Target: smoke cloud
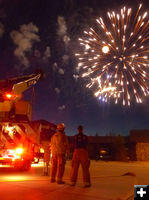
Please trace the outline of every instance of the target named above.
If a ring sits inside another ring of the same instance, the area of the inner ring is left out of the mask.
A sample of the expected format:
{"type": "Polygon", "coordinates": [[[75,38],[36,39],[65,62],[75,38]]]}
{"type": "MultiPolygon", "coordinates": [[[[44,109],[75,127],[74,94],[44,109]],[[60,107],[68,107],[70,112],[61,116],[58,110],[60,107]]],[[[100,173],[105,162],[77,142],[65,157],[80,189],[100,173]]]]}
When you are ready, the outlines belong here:
{"type": "Polygon", "coordinates": [[[65,17],[60,16],[59,15],[57,20],[58,26],[57,35],[62,38],[62,39],[67,46],[70,40],[69,36],[67,34],[67,29],[66,22],[64,18],[65,17]]]}
{"type": "Polygon", "coordinates": [[[68,64],[69,60],[69,56],[65,54],[64,56],[63,54],[62,60],[63,58],[63,63],[68,64]]]}
{"type": "Polygon", "coordinates": [[[66,23],[64,17],[60,16],[58,16],[57,23],[58,21],[58,26],[57,35],[63,37],[65,34],[66,36],[67,28],[66,23]]]}
{"type": "Polygon", "coordinates": [[[22,64],[27,68],[28,66],[29,68],[29,61],[27,57],[26,58],[26,53],[31,51],[33,46],[34,41],[35,42],[39,42],[40,40],[40,38],[37,33],[39,32],[38,27],[31,23],[27,24],[25,24],[20,26],[20,30],[18,31],[14,30],[10,33],[10,37],[11,37],[14,43],[17,47],[14,51],[15,56],[17,56],[22,64]]]}
{"type": "Polygon", "coordinates": [[[62,111],[62,110],[66,109],[66,106],[64,105],[61,106],[60,107],[59,105],[58,110],[62,111]]]}
{"type": "Polygon", "coordinates": [[[70,39],[66,34],[63,38],[64,43],[67,45],[68,45],[68,44],[70,40],[70,39]]]}
{"type": "Polygon", "coordinates": [[[73,74],[73,78],[76,80],[80,79],[79,78],[79,75],[75,74],[73,74]]]}
{"type": "Polygon", "coordinates": [[[58,70],[59,74],[64,75],[64,70],[62,68],[58,68],[60,69],[58,70]]]}
{"type": "Polygon", "coordinates": [[[55,72],[58,68],[58,66],[56,62],[55,62],[52,67],[55,72]]]}
{"type": "Polygon", "coordinates": [[[45,52],[44,53],[43,60],[46,62],[48,62],[50,57],[51,57],[51,51],[49,46],[47,46],[45,52]]]}
{"type": "Polygon", "coordinates": [[[55,88],[55,92],[58,94],[60,94],[60,89],[59,88],[55,88]]]}

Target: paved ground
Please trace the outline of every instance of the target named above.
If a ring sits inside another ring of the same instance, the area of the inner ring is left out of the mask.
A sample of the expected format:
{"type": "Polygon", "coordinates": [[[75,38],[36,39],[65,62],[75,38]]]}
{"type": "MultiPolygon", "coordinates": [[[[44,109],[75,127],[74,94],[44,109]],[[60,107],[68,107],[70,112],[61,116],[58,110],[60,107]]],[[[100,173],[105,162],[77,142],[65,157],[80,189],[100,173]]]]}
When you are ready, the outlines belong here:
{"type": "Polygon", "coordinates": [[[140,185],[149,184],[149,163],[145,163],[133,162],[129,163],[113,162],[107,162],[97,161],[99,162],[92,161],[90,170],[91,172],[92,188],[83,188],[81,170],[80,171],[77,185],[74,187],[69,186],[70,162],[67,162],[64,179],[67,183],[64,185],[58,185],[55,183],[50,184],[49,177],[42,176],[42,165],[34,165],[29,172],[17,172],[10,168],[6,167],[0,167],[0,200],[56,200],[107,200],[130,199],[134,198],[128,198],[133,192],[134,183],[140,185]],[[136,173],[136,177],[132,175],[136,173]],[[133,173],[127,173],[131,171],[133,173]],[[125,174],[127,176],[121,176],[125,174]]]}

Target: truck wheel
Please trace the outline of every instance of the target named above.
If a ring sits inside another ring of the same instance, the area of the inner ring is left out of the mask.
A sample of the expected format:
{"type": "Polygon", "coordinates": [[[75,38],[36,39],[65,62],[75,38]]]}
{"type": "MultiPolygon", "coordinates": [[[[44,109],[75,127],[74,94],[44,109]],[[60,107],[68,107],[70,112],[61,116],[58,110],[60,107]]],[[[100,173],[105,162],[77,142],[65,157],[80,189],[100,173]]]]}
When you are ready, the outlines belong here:
{"type": "Polygon", "coordinates": [[[25,161],[24,162],[24,166],[23,164],[22,170],[26,171],[30,170],[31,166],[31,161],[29,160],[25,161]]]}
{"type": "Polygon", "coordinates": [[[31,167],[31,161],[29,160],[27,160],[22,163],[23,164],[18,165],[16,165],[18,164],[14,165],[14,169],[18,171],[29,171],[31,167]]]}
{"type": "Polygon", "coordinates": [[[15,172],[16,171],[22,171],[22,167],[17,165],[14,165],[15,172]]]}

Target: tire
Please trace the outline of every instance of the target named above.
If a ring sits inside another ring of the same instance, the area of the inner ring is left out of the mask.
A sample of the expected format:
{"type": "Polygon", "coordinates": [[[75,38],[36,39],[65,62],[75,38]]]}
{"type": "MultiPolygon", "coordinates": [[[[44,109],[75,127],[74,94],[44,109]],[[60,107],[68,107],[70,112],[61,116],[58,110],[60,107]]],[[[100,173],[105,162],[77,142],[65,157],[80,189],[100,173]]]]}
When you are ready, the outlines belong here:
{"type": "Polygon", "coordinates": [[[25,162],[24,160],[24,164],[22,168],[23,171],[29,171],[31,168],[31,161],[30,160],[26,160],[25,162]]]}
{"type": "Polygon", "coordinates": [[[14,165],[14,169],[17,171],[29,171],[31,167],[31,161],[29,160],[23,160],[25,161],[18,165],[19,164],[16,164],[14,165]]]}

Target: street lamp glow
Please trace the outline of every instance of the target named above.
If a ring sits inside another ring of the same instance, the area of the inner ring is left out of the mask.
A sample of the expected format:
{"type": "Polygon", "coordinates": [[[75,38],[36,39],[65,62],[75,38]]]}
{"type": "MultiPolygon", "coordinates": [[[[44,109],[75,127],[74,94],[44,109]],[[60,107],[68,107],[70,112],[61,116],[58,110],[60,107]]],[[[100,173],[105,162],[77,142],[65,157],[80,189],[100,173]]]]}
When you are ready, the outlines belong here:
{"type": "Polygon", "coordinates": [[[106,54],[107,53],[109,52],[109,47],[107,46],[103,46],[102,48],[102,52],[106,54]]]}

